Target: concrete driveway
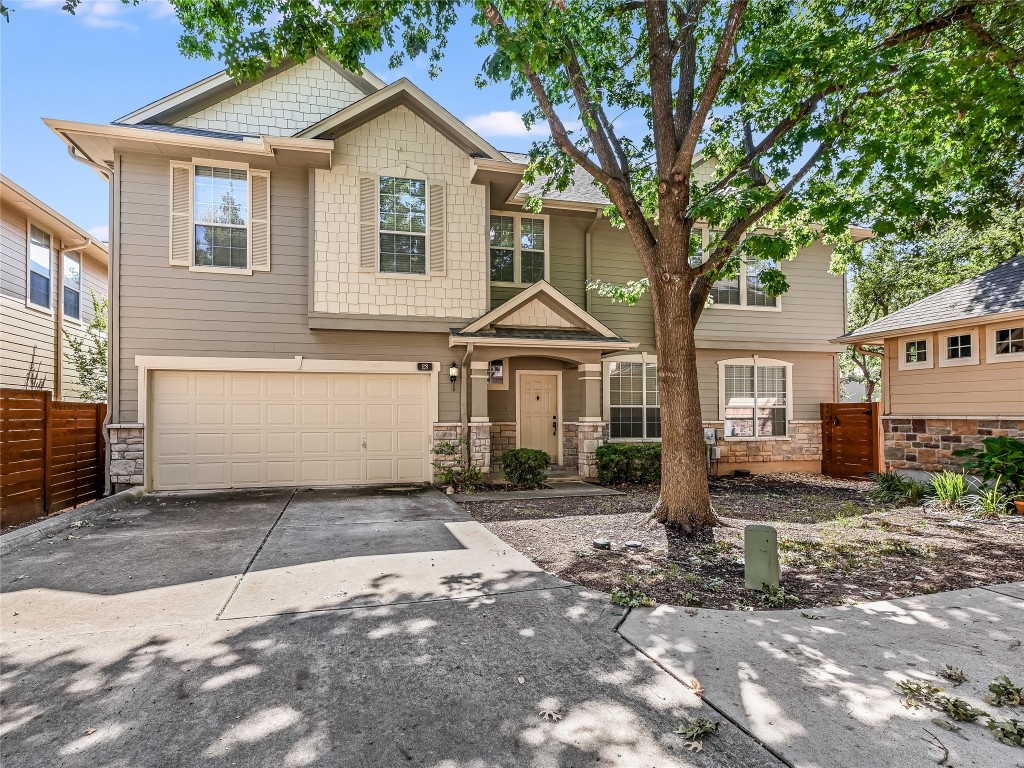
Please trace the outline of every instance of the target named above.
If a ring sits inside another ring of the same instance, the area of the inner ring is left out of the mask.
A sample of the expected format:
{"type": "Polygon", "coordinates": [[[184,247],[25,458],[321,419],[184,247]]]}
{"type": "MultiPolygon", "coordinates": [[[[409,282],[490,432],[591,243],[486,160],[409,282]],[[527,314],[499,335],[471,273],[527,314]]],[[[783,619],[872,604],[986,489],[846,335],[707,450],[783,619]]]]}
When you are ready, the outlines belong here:
{"type": "Polygon", "coordinates": [[[379,766],[416,765],[450,768],[505,766],[781,766],[771,753],[729,722],[695,754],[672,729],[698,716],[719,717],[682,685],[614,632],[622,617],[603,595],[572,587],[539,570],[435,491],[265,491],[143,496],[82,526],[5,555],[0,578],[0,686],[0,760],[6,768],[26,766],[379,766]]]}

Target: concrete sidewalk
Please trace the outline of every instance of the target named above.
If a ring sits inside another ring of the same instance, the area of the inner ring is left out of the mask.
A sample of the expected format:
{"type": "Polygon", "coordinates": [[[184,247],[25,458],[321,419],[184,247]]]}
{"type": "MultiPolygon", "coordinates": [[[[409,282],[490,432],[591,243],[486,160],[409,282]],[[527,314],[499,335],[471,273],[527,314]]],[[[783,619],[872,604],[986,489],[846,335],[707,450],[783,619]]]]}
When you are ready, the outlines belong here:
{"type": "Polygon", "coordinates": [[[905,710],[893,685],[905,678],[927,679],[1000,719],[1024,719],[1024,708],[992,707],[981,700],[990,681],[1006,673],[1018,686],[1024,682],[1024,584],[1012,584],[840,608],[749,613],[663,606],[632,611],[619,630],[622,636],[681,680],[698,679],[705,689],[704,699],[796,768],[831,768],[946,765],[961,768],[1013,768],[1024,763],[1024,750],[998,743],[982,721],[961,724],[964,737],[937,727],[930,720],[944,715],[932,709],[905,710]],[[964,669],[969,681],[957,687],[935,675],[947,663],[964,669]],[[927,732],[934,734],[949,751],[948,762],[940,763],[944,753],[927,732]]]}

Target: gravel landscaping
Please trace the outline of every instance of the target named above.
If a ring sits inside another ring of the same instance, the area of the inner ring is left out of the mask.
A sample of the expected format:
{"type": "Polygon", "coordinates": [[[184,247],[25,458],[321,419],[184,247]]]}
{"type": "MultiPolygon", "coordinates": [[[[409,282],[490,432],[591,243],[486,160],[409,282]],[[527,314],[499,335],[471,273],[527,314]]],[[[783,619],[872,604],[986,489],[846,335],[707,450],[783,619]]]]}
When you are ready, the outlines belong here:
{"type": "Polygon", "coordinates": [[[649,512],[657,496],[657,487],[623,487],[624,496],[473,502],[463,504],[473,517],[546,570],[581,586],[679,605],[752,610],[840,605],[1024,580],[1024,517],[1009,515],[993,522],[974,518],[962,511],[917,506],[887,507],[867,500],[870,483],[804,475],[765,475],[746,478],[715,478],[710,482],[714,506],[724,525],[702,539],[690,540],[649,521],[649,512]],[[745,524],[766,522],[778,528],[784,593],[771,599],[744,588],[742,538],[745,524]],[[595,550],[593,540],[603,537],[612,541],[611,551],[595,550]],[[628,552],[623,544],[631,539],[644,544],[640,552],[628,552]]]}

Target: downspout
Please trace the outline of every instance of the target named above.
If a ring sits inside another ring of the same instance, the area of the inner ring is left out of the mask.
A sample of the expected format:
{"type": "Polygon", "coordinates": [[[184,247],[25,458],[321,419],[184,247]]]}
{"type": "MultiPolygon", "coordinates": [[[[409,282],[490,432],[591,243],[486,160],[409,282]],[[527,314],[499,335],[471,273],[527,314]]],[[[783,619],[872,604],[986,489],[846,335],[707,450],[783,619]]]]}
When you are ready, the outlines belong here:
{"type": "Polygon", "coordinates": [[[466,371],[466,363],[473,351],[474,346],[472,342],[467,342],[466,351],[462,359],[460,366],[462,373],[461,377],[460,404],[460,417],[461,425],[460,434],[462,440],[469,440],[469,435],[468,394],[469,390],[468,375],[466,371]]]}
{"type": "MultiPolygon", "coordinates": [[[[115,198],[114,174],[113,170],[78,153],[74,145],[68,144],[68,154],[74,160],[80,162],[96,171],[108,181],[108,221],[110,225],[108,247],[108,357],[107,364],[108,406],[103,428],[105,439],[104,476],[104,485],[105,495],[109,495],[112,490],[110,476],[111,451],[110,447],[109,428],[113,418],[117,401],[117,378],[114,374],[114,362],[117,358],[118,339],[117,306],[119,287],[118,228],[114,226],[115,198]]],[[[115,156],[115,164],[119,160],[115,156]]]]}
{"type": "Polygon", "coordinates": [[[84,242],[74,246],[66,246],[59,249],[58,254],[57,270],[58,284],[55,320],[54,361],[54,383],[55,399],[62,400],[63,382],[63,337],[64,329],[63,320],[64,298],[64,265],[66,253],[79,251],[93,243],[93,238],[87,238],[84,242]]]}
{"type": "MultiPolygon", "coordinates": [[[[602,212],[599,208],[595,213],[594,219],[588,227],[585,234],[585,265],[584,286],[589,281],[592,274],[592,232],[602,216],[602,212]]],[[[585,288],[585,310],[589,313],[591,310],[591,292],[585,288]]]]}

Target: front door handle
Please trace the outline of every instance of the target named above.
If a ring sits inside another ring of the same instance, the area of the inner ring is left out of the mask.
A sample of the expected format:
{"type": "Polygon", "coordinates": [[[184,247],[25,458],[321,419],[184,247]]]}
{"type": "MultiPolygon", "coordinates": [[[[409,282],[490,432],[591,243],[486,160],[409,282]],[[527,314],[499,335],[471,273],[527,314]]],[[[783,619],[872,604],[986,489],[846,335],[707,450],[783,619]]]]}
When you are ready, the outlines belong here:
{"type": "Polygon", "coordinates": [[[552,418],[552,422],[553,436],[557,436],[557,418],[558,417],[554,416],[552,418]]]}

